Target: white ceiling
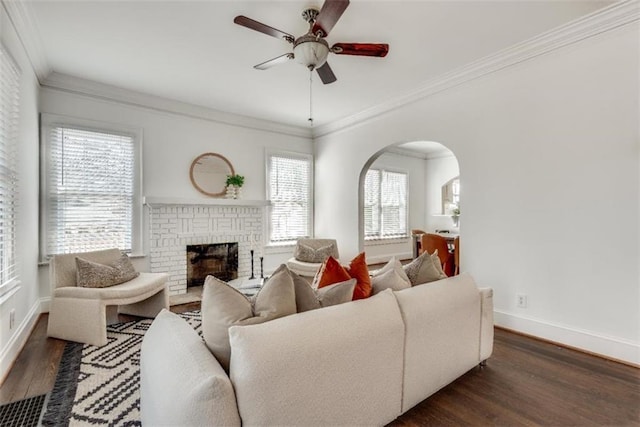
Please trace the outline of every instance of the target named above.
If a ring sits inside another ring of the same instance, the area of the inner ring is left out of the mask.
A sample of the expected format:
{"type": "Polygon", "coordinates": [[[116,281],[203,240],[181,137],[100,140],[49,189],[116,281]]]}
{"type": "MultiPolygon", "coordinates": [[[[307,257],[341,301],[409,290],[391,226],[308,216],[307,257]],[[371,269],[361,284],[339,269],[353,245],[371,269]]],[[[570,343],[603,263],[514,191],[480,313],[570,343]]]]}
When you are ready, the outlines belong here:
{"type": "MultiPolygon", "coordinates": [[[[74,1],[43,0],[29,1],[27,5],[39,34],[48,65],[53,71],[145,93],[219,110],[305,128],[309,112],[309,72],[301,65],[291,62],[263,71],[254,70],[252,66],[292,50],[288,43],[234,24],[233,17],[242,14],[298,37],[307,31],[307,25],[299,15],[308,6],[322,7],[322,0],[298,1],[74,1]]],[[[410,94],[430,79],[545,32],[608,5],[611,1],[565,0],[501,1],[365,1],[353,0],[326,40],[331,44],[338,42],[387,42],[391,47],[385,59],[331,55],[328,60],[339,81],[323,86],[313,73],[313,116],[318,126],[351,116],[379,104],[410,94]]]]}

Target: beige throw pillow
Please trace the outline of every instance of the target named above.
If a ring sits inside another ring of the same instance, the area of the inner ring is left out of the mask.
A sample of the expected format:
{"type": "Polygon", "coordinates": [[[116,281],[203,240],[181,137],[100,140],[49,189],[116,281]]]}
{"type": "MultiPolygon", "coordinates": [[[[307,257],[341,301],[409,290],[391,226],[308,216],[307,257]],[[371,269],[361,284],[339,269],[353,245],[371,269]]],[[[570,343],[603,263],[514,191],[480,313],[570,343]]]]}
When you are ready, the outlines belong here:
{"type": "Polygon", "coordinates": [[[274,319],[296,313],[296,301],[293,280],[286,266],[282,264],[269,278],[255,296],[253,303],[241,293],[226,283],[212,276],[207,276],[203,289],[201,308],[203,337],[208,347],[226,371],[228,371],[231,351],[229,343],[228,328],[233,325],[248,325],[262,323],[274,319]]]}
{"type": "Polygon", "coordinates": [[[77,286],[81,287],[98,288],[113,286],[131,280],[139,275],[133,266],[128,256],[124,252],[118,259],[108,264],[102,264],[84,259],[80,257],[75,257],[76,265],[76,278],[77,286]]]}
{"type": "Polygon", "coordinates": [[[333,255],[335,250],[334,247],[335,247],[333,243],[328,245],[317,248],[312,247],[299,242],[298,242],[296,246],[294,255],[295,259],[303,262],[314,263],[321,263],[325,261],[328,257],[333,255]]]}
{"type": "Polygon", "coordinates": [[[357,282],[355,278],[346,281],[323,287],[319,289],[314,289],[309,282],[294,272],[290,272],[294,282],[296,303],[298,313],[348,302],[352,300],[353,292],[357,282]]]}
{"type": "Polygon", "coordinates": [[[403,266],[403,268],[410,281],[412,286],[430,282],[446,278],[446,274],[443,272],[437,249],[432,255],[425,251],[418,257],[408,264],[403,266]]]}
{"type": "Polygon", "coordinates": [[[372,284],[372,294],[376,294],[388,288],[397,291],[411,287],[411,283],[402,266],[401,262],[394,257],[393,256],[386,265],[372,274],[371,282],[372,284]]]}

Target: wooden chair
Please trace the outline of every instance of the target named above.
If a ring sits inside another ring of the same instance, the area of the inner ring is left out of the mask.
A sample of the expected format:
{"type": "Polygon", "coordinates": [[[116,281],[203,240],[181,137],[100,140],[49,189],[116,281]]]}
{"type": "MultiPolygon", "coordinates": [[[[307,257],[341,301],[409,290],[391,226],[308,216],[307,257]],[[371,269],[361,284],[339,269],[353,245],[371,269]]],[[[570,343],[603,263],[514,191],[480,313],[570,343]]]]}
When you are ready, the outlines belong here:
{"type": "Polygon", "coordinates": [[[437,250],[444,273],[448,276],[454,276],[454,256],[449,251],[447,239],[437,234],[426,233],[421,236],[421,252],[426,251],[432,255],[437,250]]]}
{"type": "Polygon", "coordinates": [[[454,258],[455,268],[454,275],[458,275],[460,271],[459,266],[460,268],[460,260],[459,262],[460,256],[460,240],[459,236],[454,239],[454,258]]]}

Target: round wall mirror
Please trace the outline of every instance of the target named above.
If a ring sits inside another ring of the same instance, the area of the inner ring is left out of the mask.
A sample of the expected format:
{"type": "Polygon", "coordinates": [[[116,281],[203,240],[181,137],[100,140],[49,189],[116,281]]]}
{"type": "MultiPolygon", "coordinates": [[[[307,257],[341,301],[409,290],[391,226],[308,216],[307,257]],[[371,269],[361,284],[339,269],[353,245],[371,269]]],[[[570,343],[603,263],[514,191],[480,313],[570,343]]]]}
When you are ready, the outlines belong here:
{"type": "Polygon", "coordinates": [[[193,160],[190,169],[190,178],[192,183],[197,190],[206,195],[216,197],[225,195],[227,175],[234,175],[235,173],[232,164],[223,156],[216,153],[204,153],[193,160]]]}

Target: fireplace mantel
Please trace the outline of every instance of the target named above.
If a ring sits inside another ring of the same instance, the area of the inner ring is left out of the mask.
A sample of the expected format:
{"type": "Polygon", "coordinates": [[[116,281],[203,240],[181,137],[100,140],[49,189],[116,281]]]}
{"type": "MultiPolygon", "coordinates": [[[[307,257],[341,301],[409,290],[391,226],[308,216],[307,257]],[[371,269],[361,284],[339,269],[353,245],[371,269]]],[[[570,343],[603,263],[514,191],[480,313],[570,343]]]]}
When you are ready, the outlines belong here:
{"type": "Polygon", "coordinates": [[[270,200],[257,200],[237,199],[215,198],[190,198],[168,197],[161,197],[147,196],[142,199],[145,205],[153,206],[172,205],[183,206],[187,205],[198,206],[239,206],[237,207],[246,206],[256,207],[263,206],[270,206],[270,200]]]}

